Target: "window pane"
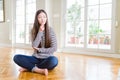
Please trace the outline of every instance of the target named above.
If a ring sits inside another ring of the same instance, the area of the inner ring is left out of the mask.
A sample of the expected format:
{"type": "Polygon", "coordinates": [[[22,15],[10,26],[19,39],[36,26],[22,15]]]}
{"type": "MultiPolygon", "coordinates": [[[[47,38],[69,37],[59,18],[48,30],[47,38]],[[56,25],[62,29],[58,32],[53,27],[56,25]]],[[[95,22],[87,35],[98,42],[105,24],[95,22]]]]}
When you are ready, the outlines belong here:
{"type": "Polygon", "coordinates": [[[110,49],[111,47],[110,43],[111,45],[111,35],[100,35],[99,38],[99,49],[110,49]]]}
{"type": "Polygon", "coordinates": [[[25,13],[24,14],[24,9],[22,7],[22,9],[19,7],[15,8],[17,9],[16,14],[16,15],[20,16],[18,15],[24,15],[25,13]]]}
{"type": "Polygon", "coordinates": [[[31,29],[33,26],[34,19],[36,10],[36,1],[34,0],[27,0],[26,9],[26,42],[24,43],[29,44],[30,44],[30,40],[31,42],[30,37],[30,33],[31,29]]]}
{"type": "Polygon", "coordinates": [[[82,16],[80,18],[82,22],[84,19],[84,8],[81,8],[81,12],[82,13],[78,14],[82,16]]]}
{"type": "Polygon", "coordinates": [[[70,44],[74,44],[75,42],[75,40],[73,40],[74,34],[74,27],[69,24],[71,23],[67,23],[66,30],[66,46],[70,44]]]}
{"type": "Polygon", "coordinates": [[[68,0],[67,1],[67,8],[68,8],[74,4],[77,4],[81,6],[82,7],[84,7],[84,4],[85,0],[70,0],[72,1],[68,0]]]}
{"type": "Polygon", "coordinates": [[[16,28],[16,43],[24,43],[24,25],[17,25],[16,28]]]}
{"type": "Polygon", "coordinates": [[[96,20],[92,20],[94,21],[88,21],[87,30],[88,28],[87,32],[88,34],[93,35],[99,34],[99,28],[98,21],[96,20]]]}
{"type": "Polygon", "coordinates": [[[26,23],[25,22],[24,16],[17,16],[16,19],[16,23],[17,25],[22,24],[22,25],[26,23]]]}
{"type": "Polygon", "coordinates": [[[100,4],[108,3],[112,3],[112,0],[100,0],[100,4]]]}
{"type": "Polygon", "coordinates": [[[76,38],[76,42],[75,43],[77,47],[83,47],[84,43],[84,22],[79,22],[81,23],[77,26],[76,27],[75,34],[76,38]]]}
{"type": "Polygon", "coordinates": [[[112,14],[111,16],[112,12],[112,5],[111,4],[108,4],[104,5],[100,5],[100,19],[111,19],[111,18],[112,14]]]}
{"type": "Polygon", "coordinates": [[[100,20],[100,26],[101,34],[111,34],[111,20],[100,20]]]}
{"type": "Polygon", "coordinates": [[[88,5],[94,5],[99,4],[99,0],[88,0],[88,5]]]}
{"type": "MultiPolygon", "coordinates": [[[[36,11],[36,7],[35,3],[30,3],[32,4],[27,4],[26,7],[26,13],[30,13],[28,14],[32,13],[31,14],[36,11]]],[[[35,15],[35,14],[34,13],[34,15],[35,15]]]]}
{"type": "Polygon", "coordinates": [[[79,25],[74,27],[72,26],[68,23],[67,26],[66,35],[67,33],[66,38],[66,45],[69,46],[67,45],[71,46],[75,46],[75,44],[80,47],[83,47],[84,39],[84,35],[83,37],[84,33],[84,22],[80,22],[80,24],[79,25]]]}
{"type": "Polygon", "coordinates": [[[93,21],[88,21],[87,29],[88,27],[87,34],[88,32],[87,41],[87,48],[94,48],[95,49],[96,48],[97,50],[98,46],[98,39],[99,29],[98,20],[91,20],[93,21]]]}
{"type": "Polygon", "coordinates": [[[67,21],[75,23],[76,26],[76,22],[78,25],[79,21],[84,20],[84,8],[80,8],[82,7],[78,4],[75,3],[67,9],[67,15],[66,13],[67,19],[67,21]]]}
{"type": "Polygon", "coordinates": [[[26,3],[29,4],[31,3],[35,3],[36,0],[27,0],[26,3]]]}
{"type": "Polygon", "coordinates": [[[87,38],[87,48],[92,48],[97,49],[98,47],[98,35],[88,35],[87,38]]]}
{"type": "Polygon", "coordinates": [[[36,8],[36,0],[17,0],[16,3],[16,43],[19,43],[30,44],[30,36],[31,26],[33,25],[34,19],[36,8]]]}
{"type": "MultiPolygon", "coordinates": [[[[84,9],[86,8],[83,7],[84,3],[80,4],[82,3],[78,1],[82,1],[80,0],[76,1],[72,0],[74,1],[71,3],[66,3],[68,4],[67,7],[67,14],[66,12],[67,21],[66,19],[67,22],[66,27],[67,25],[66,30],[66,46],[70,46],[77,47],[75,46],[82,47],[83,47],[84,41],[84,35],[83,37],[84,33],[84,21],[83,23],[84,19],[84,9]]],[[[85,0],[81,0],[83,1],[85,0]]]]}
{"type": "Polygon", "coordinates": [[[98,19],[98,14],[99,10],[98,5],[96,6],[89,6],[88,9],[88,19],[98,19]]]}
{"type": "Polygon", "coordinates": [[[23,7],[20,5],[24,5],[24,0],[16,0],[16,4],[17,8],[19,6],[23,7]]]}
{"type": "Polygon", "coordinates": [[[29,44],[30,44],[31,40],[31,36],[30,38],[31,34],[30,36],[31,33],[31,30],[33,26],[33,25],[34,24],[30,23],[26,25],[26,43],[29,44]]]}
{"type": "Polygon", "coordinates": [[[25,8],[24,4],[25,6],[24,1],[25,0],[17,0],[16,3],[16,43],[24,43],[25,39],[24,38],[25,33],[24,35],[25,25],[24,26],[25,23],[25,18],[24,17],[25,13],[24,12],[25,8]]]}

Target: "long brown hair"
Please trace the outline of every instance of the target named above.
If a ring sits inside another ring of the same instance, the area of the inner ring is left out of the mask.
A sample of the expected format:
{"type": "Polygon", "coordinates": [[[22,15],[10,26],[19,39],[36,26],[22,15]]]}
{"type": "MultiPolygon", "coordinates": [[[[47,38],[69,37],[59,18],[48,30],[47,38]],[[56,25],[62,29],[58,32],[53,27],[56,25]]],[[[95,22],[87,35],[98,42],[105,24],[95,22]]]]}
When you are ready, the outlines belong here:
{"type": "MultiPolygon", "coordinates": [[[[47,13],[44,11],[46,10],[41,9],[36,12],[36,13],[34,22],[33,27],[31,32],[32,42],[34,41],[36,37],[38,32],[39,32],[39,29],[40,25],[38,21],[38,17],[37,19],[38,15],[42,12],[45,13],[47,18],[45,25],[45,48],[51,47],[50,46],[50,40],[49,35],[49,31],[48,18],[47,13]]],[[[41,46],[41,42],[38,47],[40,48],[41,46]]]]}

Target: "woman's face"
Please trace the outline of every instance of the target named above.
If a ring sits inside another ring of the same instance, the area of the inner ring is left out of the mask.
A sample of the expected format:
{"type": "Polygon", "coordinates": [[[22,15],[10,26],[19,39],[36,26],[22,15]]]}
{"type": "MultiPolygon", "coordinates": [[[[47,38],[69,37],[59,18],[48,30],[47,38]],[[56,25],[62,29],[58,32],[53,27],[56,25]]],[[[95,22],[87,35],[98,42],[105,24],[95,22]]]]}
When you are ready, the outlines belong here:
{"type": "Polygon", "coordinates": [[[40,25],[44,25],[46,23],[47,19],[47,17],[45,13],[43,12],[42,12],[38,15],[37,19],[38,17],[38,21],[40,25]]]}

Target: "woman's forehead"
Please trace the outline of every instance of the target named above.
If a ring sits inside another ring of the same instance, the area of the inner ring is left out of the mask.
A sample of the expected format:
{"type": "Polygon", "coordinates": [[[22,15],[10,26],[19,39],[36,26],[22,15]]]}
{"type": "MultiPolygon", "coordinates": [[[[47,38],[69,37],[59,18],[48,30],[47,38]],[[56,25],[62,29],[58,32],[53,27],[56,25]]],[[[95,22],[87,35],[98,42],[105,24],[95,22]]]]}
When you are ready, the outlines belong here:
{"type": "Polygon", "coordinates": [[[37,15],[39,16],[45,16],[47,15],[43,12],[42,12],[37,15]]]}

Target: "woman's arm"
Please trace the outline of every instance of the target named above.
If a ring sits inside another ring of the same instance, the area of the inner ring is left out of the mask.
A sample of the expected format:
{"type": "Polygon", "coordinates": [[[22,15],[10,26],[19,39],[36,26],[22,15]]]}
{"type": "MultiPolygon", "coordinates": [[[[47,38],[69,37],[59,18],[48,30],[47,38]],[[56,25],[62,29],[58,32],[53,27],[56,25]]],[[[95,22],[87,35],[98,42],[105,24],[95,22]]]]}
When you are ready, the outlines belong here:
{"type": "Polygon", "coordinates": [[[37,48],[38,52],[39,52],[52,53],[56,51],[57,49],[57,42],[56,35],[53,30],[54,29],[50,28],[50,39],[51,43],[50,41],[50,47],[48,48],[37,48]]]}
{"type": "Polygon", "coordinates": [[[35,39],[32,43],[32,47],[36,47],[37,48],[40,43],[42,35],[44,35],[42,34],[44,33],[39,31],[35,39]]]}

